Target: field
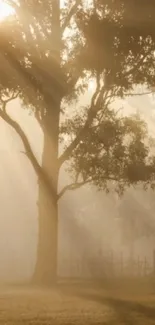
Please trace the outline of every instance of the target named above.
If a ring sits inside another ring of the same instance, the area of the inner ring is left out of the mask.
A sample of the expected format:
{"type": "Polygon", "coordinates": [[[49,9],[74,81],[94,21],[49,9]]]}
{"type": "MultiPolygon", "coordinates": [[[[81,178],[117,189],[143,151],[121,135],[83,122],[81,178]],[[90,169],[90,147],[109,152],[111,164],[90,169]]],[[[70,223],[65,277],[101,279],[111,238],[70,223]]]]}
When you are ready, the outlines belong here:
{"type": "Polygon", "coordinates": [[[155,290],[154,281],[149,282],[147,281],[143,282],[131,281],[107,281],[93,285],[87,284],[75,284],[69,285],[67,284],[59,285],[59,287],[45,289],[22,287],[1,287],[0,294],[0,324],[7,325],[20,325],[24,324],[45,325],[68,325],[72,324],[89,325],[95,324],[110,325],[151,325],[155,324],[155,290]]]}

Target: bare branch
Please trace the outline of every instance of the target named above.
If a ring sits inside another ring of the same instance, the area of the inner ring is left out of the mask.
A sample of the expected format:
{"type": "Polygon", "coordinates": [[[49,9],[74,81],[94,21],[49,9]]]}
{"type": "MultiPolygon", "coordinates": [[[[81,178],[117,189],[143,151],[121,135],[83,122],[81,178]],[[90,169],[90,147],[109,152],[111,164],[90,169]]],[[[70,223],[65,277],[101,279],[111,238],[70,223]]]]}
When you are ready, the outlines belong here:
{"type": "MultiPolygon", "coordinates": [[[[133,92],[129,93],[125,93],[123,97],[123,98],[127,97],[142,96],[154,94],[155,92],[154,90],[146,92],[140,93],[142,92],[138,93],[131,93],[133,92]]],[[[111,99],[116,97],[120,97],[116,94],[118,93],[114,94],[111,94],[107,96],[107,99],[111,99]]]]}
{"type": "MultiPolygon", "coordinates": [[[[75,190],[81,188],[81,187],[90,183],[91,183],[96,180],[96,177],[92,177],[85,180],[84,180],[80,182],[70,183],[72,184],[67,185],[62,189],[58,195],[58,200],[62,198],[62,197],[67,191],[71,190],[75,190]]],[[[108,176],[104,178],[106,182],[107,181],[111,181],[116,182],[119,180],[120,181],[124,181],[124,180],[117,177],[112,176],[108,176]]]]}
{"type": "Polygon", "coordinates": [[[51,192],[51,196],[52,198],[57,200],[57,194],[52,184],[50,183],[48,178],[46,174],[43,169],[38,162],[34,154],[28,139],[25,133],[19,124],[14,120],[10,117],[6,111],[6,106],[8,102],[12,100],[12,96],[10,99],[10,100],[3,101],[2,104],[2,108],[0,111],[0,117],[14,129],[19,136],[24,146],[25,150],[25,155],[27,156],[31,163],[36,173],[40,178],[43,182],[48,190],[51,192]]]}
{"type": "Polygon", "coordinates": [[[9,102],[13,100],[17,99],[20,93],[21,92],[15,92],[17,93],[13,93],[12,96],[7,99],[5,99],[1,98],[0,100],[2,104],[2,110],[5,111],[6,111],[6,107],[9,102]]]}
{"type": "Polygon", "coordinates": [[[142,96],[149,95],[154,93],[154,91],[147,91],[149,92],[137,93],[128,93],[124,94],[124,97],[137,96],[142,96]]]}
{"type": "Polygon", "coordinates": [[[74,190],[78,189],[87,184],[93,181],[92,179],[93,178],[89,179],[86,181],[84,181],[76,183],[77,182],[73,183],[72,183],[66,186],[62,189],[58,195],[58,201],[66,192],[66,191],[70,190],[74,190]]]}

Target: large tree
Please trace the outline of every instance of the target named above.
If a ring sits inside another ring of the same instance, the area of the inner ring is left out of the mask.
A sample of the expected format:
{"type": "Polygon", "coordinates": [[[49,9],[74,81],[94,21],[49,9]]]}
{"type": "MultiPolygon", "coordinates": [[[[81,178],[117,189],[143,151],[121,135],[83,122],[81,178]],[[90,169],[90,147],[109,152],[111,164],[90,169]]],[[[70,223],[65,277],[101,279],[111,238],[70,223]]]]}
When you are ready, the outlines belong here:
{"type": "Polygon", "coordinates": [[[138,116],[124,117],[114,110],[113,101],[118,98],[133,94],[139,86],[144,86],[145,91],[151,91],[155,80],[154,68],[155,34],[154,23],[155,5],[152,1],[141,0],[137,1],[129,0],[96,0],[88,2],[83,0],[67,1],[51,0],[6,0],[14,10],[14,14],[0,24],[0,79],[1,105],[0,116],[15,129],[23,141],[26,155],[30,160],[38,176],[39,192],[38,206],[39,218],[39,232],[37,260],[34,276],[34,280],[41,283],[55,280],[57,271],[58,201],[67,190],[77,188],[87,183],[93,183],[100,189],[108,191],[112,185],[120,194],[128,186],[141,182],[154,184],[154,158],[150,155],[147,140],[147,128],[145,124],[138,116]],[[44,141],[42,161],[42,166],[37,161],[25,133],[17,122],[11,119],[6,110],[7,102],[18,96],[25,108],[31,109],[43,131],[44,141]],[[67,167],[72,173],[73,183],[68,185],[58,193],[58,180],[60,168],[66,162],[67,167]],[[87,91],[90,80],[94,80],[94,92],[88,104],[85,108],[79,98],[87,91]],[[64,150],[59,154],[59,142],[64,150]],[[68,113],[72,106],[72,114],[68,113]],[[61,115],[63,122],[59,123],[61,115]]]}

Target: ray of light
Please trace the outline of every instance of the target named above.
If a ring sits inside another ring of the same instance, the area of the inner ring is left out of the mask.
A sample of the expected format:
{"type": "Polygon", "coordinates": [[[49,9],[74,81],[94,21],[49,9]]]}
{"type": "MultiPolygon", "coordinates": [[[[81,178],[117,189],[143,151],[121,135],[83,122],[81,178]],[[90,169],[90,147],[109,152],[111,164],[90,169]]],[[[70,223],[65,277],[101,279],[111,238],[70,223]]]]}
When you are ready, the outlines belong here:
{"type": "Polygon", "coordinates": [[[0,20],[3,20],[4,19],[13,13],[13,9],[6,3],[4,2],[6,1],[0,0],[0,20]]]}

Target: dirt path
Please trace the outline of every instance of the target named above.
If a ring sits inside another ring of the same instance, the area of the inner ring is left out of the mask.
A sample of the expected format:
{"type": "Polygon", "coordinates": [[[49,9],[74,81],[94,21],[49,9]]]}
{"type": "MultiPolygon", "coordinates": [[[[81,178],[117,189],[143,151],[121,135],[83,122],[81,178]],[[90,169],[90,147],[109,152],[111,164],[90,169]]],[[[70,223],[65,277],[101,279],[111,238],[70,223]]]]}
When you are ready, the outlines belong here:
{"type": "Polygon", "coordinates": [[[0,324],[7,325],[20,325],[25,324],[46,325],[69,325],[73,324],[86,325],[98,324],[107,325],[155,325],[155,297],[151,296],[141,301],[134,301],[130,299],[124,299],[107,297],[107,295],[97,291],[85,290],[81,292],[74,290],[71,291],[66,289],[53,290],[23,289],[19,288],[7,289],[2,288],[0,291],[0,324]]]}

